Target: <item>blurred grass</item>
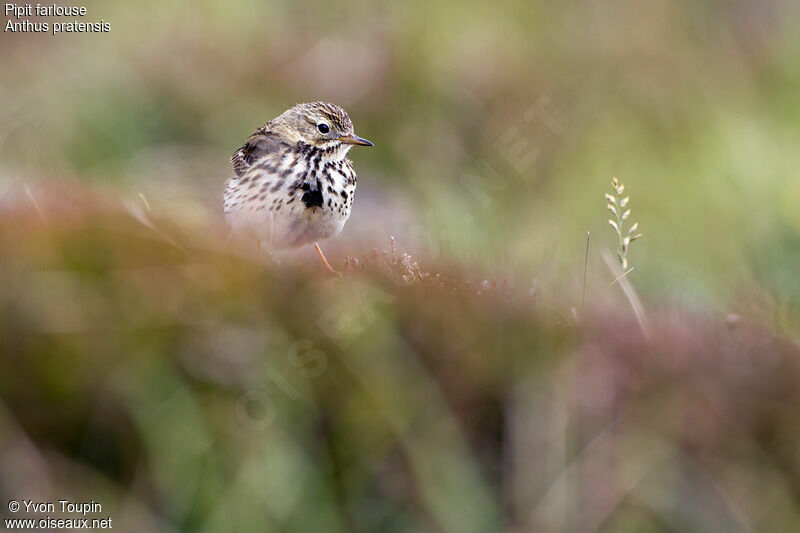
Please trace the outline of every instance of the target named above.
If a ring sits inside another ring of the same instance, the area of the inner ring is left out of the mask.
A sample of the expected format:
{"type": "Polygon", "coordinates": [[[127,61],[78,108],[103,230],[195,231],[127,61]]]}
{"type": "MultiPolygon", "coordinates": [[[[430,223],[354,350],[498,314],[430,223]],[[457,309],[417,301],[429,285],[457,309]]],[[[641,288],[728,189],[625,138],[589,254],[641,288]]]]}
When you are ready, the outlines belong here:
{"type": "Polygon", "coordinates": [[[0,385],[4,407],[0,419],[0,488],[7,499],[29,495],[45,500],[65,493],[101,501],[124,530],[240,530],[339,531],[636,530],[733,531],[782,529],[800,523],[796,455],[798,348],[747,317],[708,320],[677,310],[651,310],[648,339],[613,293],[594,295],[579,322],[541,294],[496,281],[469,283],[462,272],[436,273],[395,247],[349,260],[343,279],[325,279],[319,270],[290,263],[266,266],[232,254],[214,234],[161,236],[119,208],[63,190],[39,205],[50,218],[45,223],[32,208],[18,210],[0,231],[2,366],[0,385]]]}
{"type": "Polygon", "coordinates": [[[58,36],[0,33],[0,336],[0,492],[6,498],[70,494],[107,501],[126,530],[438,531],[791,531],[799,525],[794,402],[800,322],[800,140],[798,4],[788,1],[601,3],[503,2],[309,3],[203,2],[88,2],[88,19],[111,21],[111,34],[58,36]],[[375,148],[352,153],[359,176],[359,198],[343,235],[325,248],[338,266],[353,255],[345,280],[321,280],[312,263],[261,266],[222,247],[221,196],[230,154],[253,129],[294,103],[319,99],[337,102],[349,110],[359,134],[375,142],[375,148]],[[598,252],[615,245],[601,200],[612,175],[626,183],[644,238],[632,249],[630,281],[643,298],[652,330],[646,341],[598,252]],[[382,256],[390,234],[435,281],[405,284],[406,267],[382,256]],[[572,317],[582,296],[585,232],[592,234],[586,316],[572,317]]]}

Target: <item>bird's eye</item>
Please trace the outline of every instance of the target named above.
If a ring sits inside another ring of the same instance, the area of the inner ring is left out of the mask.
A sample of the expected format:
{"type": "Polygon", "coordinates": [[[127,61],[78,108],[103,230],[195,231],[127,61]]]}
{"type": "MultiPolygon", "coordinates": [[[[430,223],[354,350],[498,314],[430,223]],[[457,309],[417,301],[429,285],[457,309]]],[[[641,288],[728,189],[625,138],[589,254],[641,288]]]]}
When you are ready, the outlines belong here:
{"type": "Polygon", "coordinates": [[[328,125],[324,123],[321,123],[317,125],[318,130],[323,134],[327,134],[330,130],[328,125]]]}

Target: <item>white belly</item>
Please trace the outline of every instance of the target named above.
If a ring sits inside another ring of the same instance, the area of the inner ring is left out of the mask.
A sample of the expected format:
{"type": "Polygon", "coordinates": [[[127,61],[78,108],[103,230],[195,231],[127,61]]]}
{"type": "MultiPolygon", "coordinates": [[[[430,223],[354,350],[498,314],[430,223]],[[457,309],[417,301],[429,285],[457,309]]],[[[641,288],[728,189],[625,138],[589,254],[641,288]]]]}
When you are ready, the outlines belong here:
{"type": "Polygon", "coordinates": [[[265,248],[280,249],[300,246],[338,235],[349,217],[356,184],[348,184],[348,177],[332,168],[327,174],[333,179],[320,179],[321,205],[307,206],[302,199],[305,192],[293,188],[296,180],[291,177],[281,178],[271,174],[251,177],[257,184],[251,188],[252,181],[243,186],[237,184],[242,178],[232,177],[225,192],[226,217],[234,232],[240,236],[257,239],[265,248]],[[281,180],[282,187],[273,192],[277,180],[281,180]]]}

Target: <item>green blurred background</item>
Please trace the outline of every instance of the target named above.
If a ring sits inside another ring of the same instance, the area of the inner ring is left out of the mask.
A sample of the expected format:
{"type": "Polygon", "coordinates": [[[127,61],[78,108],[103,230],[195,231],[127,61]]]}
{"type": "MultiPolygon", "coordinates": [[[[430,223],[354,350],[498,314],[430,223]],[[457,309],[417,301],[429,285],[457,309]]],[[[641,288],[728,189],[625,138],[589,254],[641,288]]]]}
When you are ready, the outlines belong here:
{"type": "Polygon", "coordinates": [[[168,531],[767,531],[800,528],[800,482],[796,480],[796,417],[782,407],[798,397],[781,380],[800,376],[795,370],[800,318],[800,5],[795,1],[501,2],[165,2],[87,2],[86,22],[110,21],[110,34],[0,34],[0,202],[3,254],[3,356],[0,362],[1,497],[49,497],[68,489],[108,503],[123,529],[168,531]],[[404,288],[400,261],[376,259],[352,284],[331,286],[307,272],[271,274],[249,260],[221,253],[221,192],[230,171],[229,156],[255,128],[295,103],[315,100],[340,103],[375,149],[351,151],[360,181],[353,214],[341,237],[326,245],[333,263],[388,247],[390,235],[428,271],[475,283],[506,280],[512,294],[462,296],[404,288]],[[654,341],[646,342],[599,251],[616,247],[603,197],[613,175],[625,183],[643,238],[632,245],[630,282],[648,307],[654,341]],[[587,322],[570,318],[581,303],[586,232],[590,232],[587,322]],[[348,343],[319,324],[330,314],[343,317],[348,343]],[[296,360],[316,348],[326,355],[322,373],[310,380],[320,356],[296,360]],[[608,495],[625,492],[644,485],[635,502],[608,495]],[[97,207],[118,200],[127,207],[111,214],[97,207]],[[717,423],[753,411],[742,425],[717,423]],[[599,446],[602,468],[591,462],[591,445],[599,446]],[[70,209],[86,217],[62,219],[70,209]]]}
{"type": "Polygon", "coordinates": [[[584,232],[593,231],[597,246],[614,244],[602,214],[602,195],[613,175],[628,185],[634,214],[646,236],[632,251],[642,284],[659,295],[697,306],[721,305],[753,280],[796,306],[800,295],[800,180],[798,176],[800,43],[796,2],[578,2],[565,6],[542,2],[466,3],[326,3],[219,2],[88,3],[87,21],[107,20],[113,28],[109,34],[2,34],[3,180],[72,178],[140,190],[155,182],[152,201],[164,198],[168,209],[187,210],[199,204],[210,215],[218,215],[220,190],[229,172],[227,157],[253,129],[295,103],[320,99],[339,103],[350,111],[359,133],[375,141],[377,148],[353,153],[361,179],[360,201],[343,238],[361,236],[379,224],[371,237],[384,245],[389,232],[404,242],[486,265],[492,274],[559,273],[580,265],[584,232]],[[375,213],[391,213],[376,222],[375,213]]]}

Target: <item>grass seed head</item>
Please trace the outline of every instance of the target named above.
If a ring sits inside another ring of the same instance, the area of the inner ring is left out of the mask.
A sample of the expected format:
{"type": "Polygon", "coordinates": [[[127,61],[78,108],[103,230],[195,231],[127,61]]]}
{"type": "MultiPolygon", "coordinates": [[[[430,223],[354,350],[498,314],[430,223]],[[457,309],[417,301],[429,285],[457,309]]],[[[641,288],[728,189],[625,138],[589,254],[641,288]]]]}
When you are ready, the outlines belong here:
{"type": "Polygon", "coordinates": [[[609,225],[614,229],[618,239],[618,245],[617,256],[623,268],[627,269],[629,264],[628,257],[628,251],[631,243],[642,237],[642,233],[634,233],[638,228],[638,222],[634,222],[626,231],[624,226],[625,222],[631,215],[631,208],[625,209],[630,201],[630,196],[622,197],[625,187],[617,178],[612,178],[611,184],[612,194],[604,194],[605,199],[608,200],[607,208],[615,217],[608,220],[609,225]]]}

